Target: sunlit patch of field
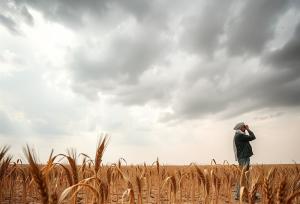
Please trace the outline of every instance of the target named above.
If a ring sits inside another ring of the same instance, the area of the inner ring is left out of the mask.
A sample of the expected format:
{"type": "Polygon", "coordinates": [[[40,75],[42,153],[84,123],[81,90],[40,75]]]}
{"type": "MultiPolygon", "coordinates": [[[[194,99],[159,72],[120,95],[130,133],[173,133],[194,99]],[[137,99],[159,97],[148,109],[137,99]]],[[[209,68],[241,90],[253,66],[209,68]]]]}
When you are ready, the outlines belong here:
{"type": "Polygon", "coordinates": [[[66,154],[50,155],[47,164],[41,165],[37,164],[32,150],[28,147],[24,151],[28,164],[22,164],[21,160],[13,161],[7,153],[8,147],[0,148],[0,203],[45,203],[49,204],[62,203],[176,203],[236,203],[240,202],[255,203],[300,203],[300,166],[295,164],[279,165],[253,165],[248,172],[235,165],[230,165],[226,161],[222,164],[217,164],[213,160],[211,165],[202,165],[192,164],[185,166],[177,166],[161,165],[157,159],[152,164],[134,165],[127,165],[124,158],[111,165],[103,165],[101,160],[107,144],[107,137],[100,140],[94,159],[85,154],[78,154],[74,151],[70,151],[66,154]],[[236,183],[241,183],[241,197],[239,201],[234,200],[234,191],[236,183]]]}

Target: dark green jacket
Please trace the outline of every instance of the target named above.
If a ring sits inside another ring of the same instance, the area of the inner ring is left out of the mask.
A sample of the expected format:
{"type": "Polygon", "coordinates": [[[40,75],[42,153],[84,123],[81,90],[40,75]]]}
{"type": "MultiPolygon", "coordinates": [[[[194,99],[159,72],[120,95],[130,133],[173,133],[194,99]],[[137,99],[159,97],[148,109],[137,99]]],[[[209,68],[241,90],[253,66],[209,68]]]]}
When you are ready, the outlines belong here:
{"type": "Polygon", "coordinates": [[[240,133],[236,133],[234,137],[234,141],[236,146],[237,156],[238,159],[251,157],[253,155],[252,148],[249,142],[250,141],[255,140],[256,138],[253,132],[249,130],[248,133],[250,134],[248,135],[240,133]]]}

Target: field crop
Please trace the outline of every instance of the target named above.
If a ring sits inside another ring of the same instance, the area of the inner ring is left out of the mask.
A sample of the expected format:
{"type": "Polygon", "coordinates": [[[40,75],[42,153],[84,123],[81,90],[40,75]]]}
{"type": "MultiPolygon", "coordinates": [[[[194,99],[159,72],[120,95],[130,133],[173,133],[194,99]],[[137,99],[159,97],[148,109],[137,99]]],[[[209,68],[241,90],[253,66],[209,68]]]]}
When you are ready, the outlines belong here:
{"type": "Polygon", "coordinates": [[[94,159],[83,153],[77,154],[75,150],[70,150],[65,154],[50,155],[47,164],[37,164],[35,152],[28,147],[24,148],[24,153],[27,159],[26,164],[19,160],[13,161],[7,146],[0,148],[0,203],[41,203],[45,204],[68,203],[135,203],[139,204],[146,203],[242,203],[300,203],[300,169],[298,164],[276,165],[254,165],[250,167],[249,171],[227,162],[218,165],[213,159],[211,165],[198,165],[193,163],[183,166],[170,166],[160,164],[158,159],[151,164],[135,165],[127,165],[126,160],[122,158],[110,165],[104,165],[101,160],[107,145],[107,137],[103,137],[99,142],[94,159]],[[234,199],[234,190],[237,182],[241,185],[240,191],[241,195],[239,200],[234,199]]]}

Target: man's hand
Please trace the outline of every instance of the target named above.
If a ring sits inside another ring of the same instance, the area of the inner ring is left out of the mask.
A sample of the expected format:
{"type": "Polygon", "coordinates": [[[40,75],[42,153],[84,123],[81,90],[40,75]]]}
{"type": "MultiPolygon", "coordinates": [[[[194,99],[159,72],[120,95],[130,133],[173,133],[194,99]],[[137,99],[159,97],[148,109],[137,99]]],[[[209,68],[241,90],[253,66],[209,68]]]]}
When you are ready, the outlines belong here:
{"type": "Polygon", "coordinates": [[[249,134],[249,138],[250,138],[252,139],[248,141],[250,141],[255,140],[253,139],[257,139],[256,138],[254,134],[250,129],[248,125],[245,125],[245,128],[249,134]]]}
{"type": "Polygon", "coordinates": [[[248,130],[249,130],[249,126],[247,125],[245,125],[245,129],[248,130]]]}

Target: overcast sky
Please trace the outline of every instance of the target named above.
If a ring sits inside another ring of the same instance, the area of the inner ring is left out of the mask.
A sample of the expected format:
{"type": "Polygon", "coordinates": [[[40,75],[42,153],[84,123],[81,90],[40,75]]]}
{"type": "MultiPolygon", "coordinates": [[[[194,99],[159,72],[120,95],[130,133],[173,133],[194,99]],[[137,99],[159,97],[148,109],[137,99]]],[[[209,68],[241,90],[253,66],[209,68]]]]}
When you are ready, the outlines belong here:
{"type": "Polygon", "coordinates": [[[234,125],[241,121],[247,122],[258,138],[252,144],[254,155],[251,159],[253,163],[285,163],[300,162],[300,137],[299,133],[300,113],[300,6],[299,0],[250,0],[244,1],[200,0],[84,0],[0,0],[0,145],[11,145],[10,153],[16,158],[23,158],[22,148],[26,143],[36,148],[40,161],[44,162],[53,147],[56,153],[65,153],[67,148],[75,147],[78,152],[84,152],[93,156],[100,135],[106,133],[111,137],[103,162],[116,162],[121,156],[130,163],[152,163],[158,156],[162,163],[174,164],[209,163],[212,158],[221,163],[224,159],[234,163],[233,145],[234,125]]]}

